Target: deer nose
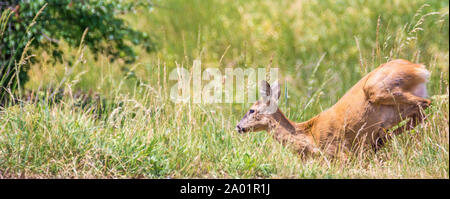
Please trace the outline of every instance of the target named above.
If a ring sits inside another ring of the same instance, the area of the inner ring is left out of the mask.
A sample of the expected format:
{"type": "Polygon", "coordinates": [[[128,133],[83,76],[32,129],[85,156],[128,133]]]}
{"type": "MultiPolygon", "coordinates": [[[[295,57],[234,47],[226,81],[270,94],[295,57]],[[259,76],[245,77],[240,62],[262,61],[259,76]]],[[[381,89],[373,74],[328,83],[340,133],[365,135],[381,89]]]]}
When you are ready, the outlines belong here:
{"type": "Polygon", "coordinates": [[[238,125],[236,126],[236,130],[238,133],[242,133],[243,131],[243,129],[238,125]]]}

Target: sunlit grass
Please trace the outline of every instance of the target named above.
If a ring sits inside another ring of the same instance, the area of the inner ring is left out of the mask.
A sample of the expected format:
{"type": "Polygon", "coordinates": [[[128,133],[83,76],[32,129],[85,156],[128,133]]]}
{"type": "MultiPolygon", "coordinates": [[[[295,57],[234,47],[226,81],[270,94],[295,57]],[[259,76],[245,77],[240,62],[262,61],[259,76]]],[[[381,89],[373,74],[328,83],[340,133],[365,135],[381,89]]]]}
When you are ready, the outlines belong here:
{"type": "Polygon", "coordinates": [[[404,1],[383,2],[379,1],[286,1],[282,3],[271,1],[244,3],[240,1],[193,1],[189,3],[176,0],[157,2],[153,11],[143,10],[124,16],[135,27],[153,34],[158,40],[159,51],[151,54],[142,53],[135,64],[127,65],[120,60],[111,63],[106,56],[91,54],[88,49],[72,49],[61,42],[60,46],[65,52],[62,63],[52,62],[51,57],[42,50],[33,51],[38,61],[31,66],[30,80],[25,87],[29,94],[15,96],[16,103],[0,108],[0,177],[7,178],[265,178],[449,178],[448,25],[448,2],[404,1]],[[292,121],[304,121],[332,105],[368,71],[393,58],[403,58],[425,64],[432,73],[428,88],[434,102],[427,112],[427,120],[413,130],[394,138],[379,152],[359,155],[349,160],[330,160],[325,157],[303,159],[288,147],[276,142],[266,131],[241,135],[234,132],[234,127],[251,104],[175,104],[169,100],[169,87],[176,82],[168,80],[168,73],[178,64],[190,69],[194,59],[201,59],[204,67],[265,67],[270,63],[281,70],[282,97],[280,107],[292,121]],[[77,96],[79,91],[92,97],[87,100],[77,96]],[[65,90],[57,96],[52,95],[59,86],[65,90]],[[26,100],[31,95],[35,101],[26,100]]]}

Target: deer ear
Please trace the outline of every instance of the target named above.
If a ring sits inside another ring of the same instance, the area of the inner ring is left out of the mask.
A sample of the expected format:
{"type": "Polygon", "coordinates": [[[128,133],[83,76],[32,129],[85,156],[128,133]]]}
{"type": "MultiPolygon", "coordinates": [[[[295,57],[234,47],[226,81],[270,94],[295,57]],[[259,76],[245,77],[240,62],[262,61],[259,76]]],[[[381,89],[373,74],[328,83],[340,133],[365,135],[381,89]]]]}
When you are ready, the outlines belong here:
{"type": "Polygon", "coordinates": [[[280,98],[281,92],[280,85],[277,80],[272,86],[271,93],[272,96],[271,96],[273,99],[277,100],[280,98]]]}
{"type": "Polygon", "coordinates": [[[260,91],[260,96],[263,98],[269,98],[267,97],[271,96],[271,87],[269,83],[265,80],[262,80],[260,84],[260,88],[259,93],[260,91]]]}
{"type": "Polygon", "coordinates": [[[266,106],[263,106],[261,110],[260,111],[261,114],[272,114],[276,112],[278,108],[278,100],[280,96],[280,86],[277,81],[274,85],[270,86],[270,85],[267,81],[263,80],[262,82],[261,80],[260,92],[262,100],[262,102],[266,104],[266,106]]]}

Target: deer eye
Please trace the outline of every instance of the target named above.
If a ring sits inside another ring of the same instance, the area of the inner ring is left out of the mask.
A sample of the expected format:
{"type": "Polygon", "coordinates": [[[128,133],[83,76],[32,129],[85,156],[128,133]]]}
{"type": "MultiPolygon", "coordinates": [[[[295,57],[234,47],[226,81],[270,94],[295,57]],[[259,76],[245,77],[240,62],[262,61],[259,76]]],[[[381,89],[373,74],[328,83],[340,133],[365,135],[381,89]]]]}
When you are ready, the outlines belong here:
{"type": "Polygon", "coordinates": [[[250,109],[249,112],[251,114],[255,112],[253,109],[250,109]]]}

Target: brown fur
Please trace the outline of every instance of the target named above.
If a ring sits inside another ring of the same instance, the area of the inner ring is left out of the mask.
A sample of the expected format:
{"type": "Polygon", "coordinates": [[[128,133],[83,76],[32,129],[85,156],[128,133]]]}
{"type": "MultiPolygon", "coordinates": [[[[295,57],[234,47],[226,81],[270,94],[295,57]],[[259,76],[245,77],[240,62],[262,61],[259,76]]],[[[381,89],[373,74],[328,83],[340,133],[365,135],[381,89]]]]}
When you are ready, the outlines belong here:
{"type": "Polygon", "coordinates": [[[312,154],[321,151],[329,155],[344,155],[357,149],[379,148],[391,135],[386,132],[403,120],[409,118],[406,128],[399,128],[392,133],[397,135],[406,129],[412,128],[418,123],[423,121],[423,116],[421,109],[427,108],[431,102],[426,98],[426,90],[425,86],[429,73],[422,64],[414,64],[405,60],[393,60],[380,66],[365,76],[352,87],[336,104],[306,122],[296,123],[289,120],[279,109],[274,114],[260,114],[259,112],[266,104],[259,101],[252,106],[253,113],[248,112],[237,126],[239,132],[257,131],[264,130],[272,133],[275,139],[283,143],[290,143],[298,153],[312,154]]]}

